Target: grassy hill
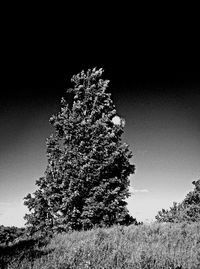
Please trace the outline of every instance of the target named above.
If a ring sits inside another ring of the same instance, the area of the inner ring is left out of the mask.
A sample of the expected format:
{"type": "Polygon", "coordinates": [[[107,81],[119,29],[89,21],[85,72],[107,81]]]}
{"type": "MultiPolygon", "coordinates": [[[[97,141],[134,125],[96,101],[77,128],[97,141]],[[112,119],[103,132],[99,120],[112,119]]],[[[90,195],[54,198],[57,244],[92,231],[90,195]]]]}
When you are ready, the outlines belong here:
{"type": "Polygon", "coordinates": [[[156,268],[171,269],[196,269],[200,268],[200,223],[188,224],[158,224],[154,223],[150,225],[142,225],[136,226],[132,225],[127,227],[121,226],[116,226],[109,228],[99,228],[88,231],[74,232],[55,236],[46,246],[41,247],[37,246],[31,253],[27,254],[28,248],[21,248],[21,261],[19,261],[19,249],[18,255],[14,257],[10,254],[10,269],[20,268],[21,269],[27,268],[40,269],[70,269],[74,268],[81,269],[89,268],[100,269],[128,269],[132,268],[137,269],[158,269],[156,268]],[[38,257],[35,252],[39,253],[38,257]]]}

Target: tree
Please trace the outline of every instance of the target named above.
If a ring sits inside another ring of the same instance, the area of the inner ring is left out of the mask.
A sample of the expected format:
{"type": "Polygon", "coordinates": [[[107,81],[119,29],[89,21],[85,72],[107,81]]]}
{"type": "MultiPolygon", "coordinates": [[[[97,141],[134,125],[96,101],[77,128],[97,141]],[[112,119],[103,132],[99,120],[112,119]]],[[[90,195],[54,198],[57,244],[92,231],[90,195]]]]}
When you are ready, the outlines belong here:
{"type": "Polygon", "coordinates": [[[73,98],[73,103],[70,107],[64,98],[61,99],[61,110],[57,115],[53,115],[50,119],[50,123],[54,128],[54,132],[47,141],[47,154],[48,164],[45,172],[45,176],[35,182],[38,187],[33,196],[29,193],[25,198],[25,204],[32,213],[24,215],[28,226],[35,231],[49,230],[62,231],[85,229],[89,229],[95,226],[110,226],[114,224],[130,224],[136,222],[134,218],[130,216],[126,207],[127,203],[125,199],[130,196],[129,189],[129,175],[134,172],[135,166],[129,162],[132,154],[127,144],[123,143],[121,137],[124,129],[125,121],[118,116],[110,94],[106,92],[109,81],[101,79],[103,69],[98,70],[94,69],[74,75],[71,80],[74,84],[74,88],[67,90],[67,94],[72,94],[73,98]]]}
{"type": "Polygon", "coordinates": [[[172,208],[171,206],[169,210],[162,209],[162,211],[159,211],[157,216],[156,217],[157,221],[160,222],[171,222],[175,223],[184,222],[196,222],[200,221],[200,179],[196,181],[191,182],[195,187],[193,191],[190,191],[182,202],[178,204],[174,202],[172,208]]]}

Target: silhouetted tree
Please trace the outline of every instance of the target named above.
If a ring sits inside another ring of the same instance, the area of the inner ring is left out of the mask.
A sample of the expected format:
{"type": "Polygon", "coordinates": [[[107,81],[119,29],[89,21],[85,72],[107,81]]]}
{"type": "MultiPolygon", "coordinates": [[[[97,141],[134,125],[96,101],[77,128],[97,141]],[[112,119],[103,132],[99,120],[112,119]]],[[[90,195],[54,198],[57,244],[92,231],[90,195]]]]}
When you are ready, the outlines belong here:
{"type": "Polygon", "coordinates": [[[125,200],[130,194],[128,189],[129,185],[129,174],[134,173],[135,167],[129,162],[132,155],[127,144],[123,143],[121,138],[125,123],[117,114],[115,107],[111,98],[111,94],[106,93],[109,81],[101,79],[103,69],[96,70],[95,68],[86,72],[82,72],[73,76],[72,80],[74,87],[66,92],[73,95],[73,103],[70,107],[63,97],[61,101],[61,109],[59,113],[50,117],[50,122],[56,131],[47,140],[47,152],[48,164],[46,169],[45,176],[36,181],[38,187],[33,196],[29,193],[25,198],[25,205],[27,205],[31,213],[26,215],[27,225],[35,231],[46,230],[66,231],[70,229],[75,230],[92,228],[94,226],[110,226],[114,224],[130,224],[136,222],[134,218],[130,216],[126,207],[127,203],[125,200]]]}
{"type": "Polygon", "coordinates": [[[171,222],[175,223],[184,222],[196,222],[200,221],[200,179],[191,183],[195,186],[194,190],[188,193],[185,198],[182,202],[178,204],[174,202],[172,207],[168,210],[162,209],[162,211],[159,211],[157,216],[156,217],[157,221],[160,222],[171,222]]]}

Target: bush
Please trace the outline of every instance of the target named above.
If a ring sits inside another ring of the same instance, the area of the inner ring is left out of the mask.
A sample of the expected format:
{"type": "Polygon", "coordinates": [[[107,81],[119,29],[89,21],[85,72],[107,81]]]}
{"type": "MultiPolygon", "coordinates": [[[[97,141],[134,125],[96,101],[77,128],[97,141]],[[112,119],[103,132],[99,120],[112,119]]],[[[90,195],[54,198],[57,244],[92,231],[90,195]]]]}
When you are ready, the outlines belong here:
{"type": "Polygon", "coordinates": [[[25,228],[19,228],[14,226],[10,227],[8,227],[1,225],[0,228],[0,246],[3,245],[8,245],[15,241],[16,239],[21,237],[23,236],[25,232],[25,228]]]}
{"type": "Polygon", "coordinates": [[[191,183],[195,186],[194,191],[189,192],[181,203],[177,204],[179,203],[174,202],[172,207],[168,210],[163,209],[159,211],[156,217],[157,221],[160,222],[169,222],[178,223],[185,222],[189,223],[198,222],[200,221],[200,179],[191,183]]]}

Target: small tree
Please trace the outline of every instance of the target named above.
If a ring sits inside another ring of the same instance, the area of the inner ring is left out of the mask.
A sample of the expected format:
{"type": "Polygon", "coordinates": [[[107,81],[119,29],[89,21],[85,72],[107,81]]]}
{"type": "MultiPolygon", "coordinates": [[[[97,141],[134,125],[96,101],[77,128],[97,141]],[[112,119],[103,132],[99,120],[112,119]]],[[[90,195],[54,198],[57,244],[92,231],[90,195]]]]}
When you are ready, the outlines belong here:
{"type": "Polygon", "coordinates": [[[181,203],[177,204],[178,203],[173,203],[173,206],[168,210],[162,209],[162,211],[159,211],[157,216],[156,217],[157,221],[160,222],[171,222],[175,223],[184,222],[195,222],[200,221],[200,179],[191,183],[195,186],[194,190],[188,193],[185,198],[181,203]]]}
{"type": "Polygon", "coordinates": [[[74,87],[66,92],[73,94],[73,105],[69,106],[63,97],[61,101],[61,109],[59,113],[50,117],[50,122],[56,131],[47,140],[47,154],[48,164],[46,169],[45,176],[36,181],[36,185],[40,188],[33,195],[29,194],[25,197],[25,203],[31,212],[25,216],[28,225],[35,231],[47,230],[66,231],[70,229],[76,230],[83,229],[88,229],[94,226],[110,226],[114,224],[130,224],[136,222],[129,214],[126,207],[127,203],[125,200],[130,194],[128,189],[129,185],[129,174],[134,173],[135,167],[129,161],[132,155],[127,144],[123,143],[121,138],[125,122],[118,116],[110,94],[106,92],[109,81],[101,79],[103,69],[83,71],[79,74],[73,76],[72,80],[74,87]]]}

